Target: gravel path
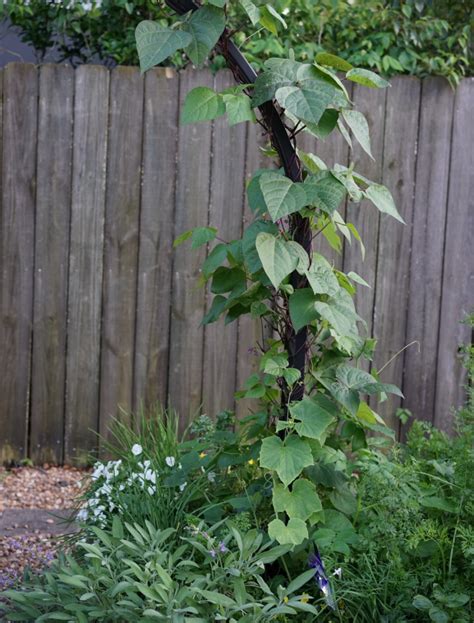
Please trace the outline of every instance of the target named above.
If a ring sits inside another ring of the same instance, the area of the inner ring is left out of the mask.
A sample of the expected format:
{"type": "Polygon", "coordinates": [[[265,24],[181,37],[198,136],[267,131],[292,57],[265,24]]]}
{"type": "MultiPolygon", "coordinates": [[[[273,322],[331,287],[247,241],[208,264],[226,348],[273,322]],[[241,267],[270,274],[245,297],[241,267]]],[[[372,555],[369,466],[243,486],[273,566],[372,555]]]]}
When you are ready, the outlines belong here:
{"type": "Polygon", "coordinates": [[[71,532],[74,528],[66,523],[65,519],[70,517],[75,498],[79,495],[87,472],[74,468],[62,468],[46,466],[39,468],[17,468],[10,470],[0,469],[0,590],[14,585],[22,576],[26,567],[38,572],[49,565],[54,558],[59,536],[71,532]]]}

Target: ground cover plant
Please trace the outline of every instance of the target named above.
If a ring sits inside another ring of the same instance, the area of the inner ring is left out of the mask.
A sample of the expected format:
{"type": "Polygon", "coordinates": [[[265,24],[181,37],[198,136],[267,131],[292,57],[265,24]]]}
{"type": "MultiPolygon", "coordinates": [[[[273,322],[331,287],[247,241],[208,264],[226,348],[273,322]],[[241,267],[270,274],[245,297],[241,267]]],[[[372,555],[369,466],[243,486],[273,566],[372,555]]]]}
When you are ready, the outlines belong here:
{"type": "MultiPolygon", "coordinates": [[[[248,200],[255,217],[239,240],[223,241],[215,229],[203,226],[181,234],[175,243],[209,248],[201,273],[214,298],[203,323],[232,322],[247,313],[267,326],[255,348],[259,356],[259,373],[252,375],[237,396],[257,399],[260,407],[237,424],[230,412],[197,418],[185,439],[178,438],[176,417],[159,409],[141,415],[134,430],[116,421],[110,460],[96,462],[88,490],[77,504],[81,530],[65,554],[44,575],[28,577],[19,589],[5,592],[9,620],[46,621],[243,621],[413,621],[470,621],[473,576],[472,517],[474,513],[473,489],[469,477],[474,467],[472,393],[467,408],[458,415],[459,431],[453,440],[423,424],[414,425],[406,445],[398,445],[376,410],[374,401],[401,390],[382,380],[371,362],[376,342],[365,333],[352,301],[357,287],[368,287],[359,274],[340,272],[312,247],[321,235],[337,250],[343,237],[364,246],[354,225],[345,218],[366,198],[387,217],[402,221],[388,189],[347,168],[296,148],[297,135],[306,131],[322,140],[333,130],[358,143],[370,154],[368,123],[347,97],[346,80],[371,88],[386,88],[389,84],[377,74],[330,53],[321,53],[306,63],[291,53],[287,59],[269,58],[257,77],[231,38],[224,1],[214,0],[198,6],[188,1],[167,2],[178,13],[172,27],[146,20],[137,27],[137,45],[143,72],[181,50],[198,66],[216,49],[233,71],[237,85],[220,93],[199,86],[186,95],[182,112],[183,123],[207,122],[226,113],[230,124],[256,120],[268,137],[269,168],[255,172],[248,186],[248,200]]],[[[285,18],[268,6],[264,10],[246,1],[241,3],[251,22],[277,29],[285,18]]],[[[472,374],[472,352],[468,352],[468,364],[472,374]]]]}

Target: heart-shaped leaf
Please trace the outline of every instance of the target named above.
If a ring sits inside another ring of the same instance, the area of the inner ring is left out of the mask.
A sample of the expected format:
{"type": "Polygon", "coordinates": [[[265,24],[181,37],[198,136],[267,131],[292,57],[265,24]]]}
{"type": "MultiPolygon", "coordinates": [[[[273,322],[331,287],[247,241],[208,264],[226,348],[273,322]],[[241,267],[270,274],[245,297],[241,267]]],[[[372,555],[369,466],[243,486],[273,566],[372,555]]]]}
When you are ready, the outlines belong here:
{"type": "Polygon", "coordinates": [[[144,72],[152,67],[161,63],[179,49],[184,48],[191,43],[192,39],[191,34],[178,30],[174,30],[166,28],[155,22],[146,20],[139,23],[135,32],[137,47],[140,63],[141,71],[144,72]]]}
{"type": "Polygon", "coordinates": [[[314,513],[322,510],[322,505],[319,497],[316,492],[316,488],[314,484],[306,479],[302,478],[297,480],[293,483],[291,491],[283,486],[278,484],[273,488],[273,502],[274,508],[276,513],[285,512],[291,518],[298,518],[305,521],[314,513]]]}
{"type": "Polygon", "coordinates": [[[267,233],[259,233],[256,239],[256,248],[263,267],[273,286],[277,289],[280,284],[290,273],[294,271],[298,263],[298,258],[287,249],[285,242],[271,234],[267,233]]]}
{"type": "Polygon", "coordinates": [[[225,28],[225,14],[223,10],[213,6],[207,5],[193,12],[188,22],[183,25],[183,30],[187,32],[191,37],[186,52],[192,63],[198,66],[203,64],[209,54],[216,44],[225,28]]]}
{"type": "Polygon", "coordinates": [[[379,210],[381,212],[388,214],[405,225],[405,222],[399,213],[397,209],[391,193],[385,186],[377,184],[371,184],[366,190],[364,194],[379,210]]]}
{"type": "Polygon", "coordinates": [[[280,519],[274,519],[268,526],[268,530],[269,536],[280,544],[288,544],[297,545],[303,542],[308,536],[308,531],[305,523],[303,520],[296,518],[291,518],[286,526],[280,519]]]}
{"type": "Polygon", "coordinates": [[[302,183],[294,183],[288,178],[278,173],[272,172],[267,172],[262,174],[259,178],[260,187],[266,207],[271,217],[274,222],[303,208],[307,203],[306,193],[302,183]]]}
{"type": "Polygon", "coordinates": [[[308,437],[317,440],[322,444],[327,429],[335,420],[334,413],[338,411],[336,405],[323,396],[317,396],[313,398],[306,397],[302,400],[290,406],[290,412],[292,417],[298,421],[295,426],[295,429],[300,436],[308,437]]]}
{"type": "Polygon", "coordinates": [[[287,436],[284,441],[274,435],[263,440],[260,452],[260,466],[276,471],[283,484],[287,486],[296,478],[297,478],[304,468],[313,464],[313,459],[310,446],[298,437],[294,435],[287,436]]]}
{"type": "Polygon", "coordinates": [[[181,122],[184,124],[211,120],[226,113],[226,108],[222,96],[211,89],[207,87],[196,87],[187,94],[183,107],[181,115],[181,122]]]}
{"type": "Polygon", "coordinates": [[[325,294],[332,296],[336,294],[340,287],[336,276],[330,264],[322,255],[315,253],[313,256],[311,266],[305,273],[314,294],[325,294]]]}
{"type": "Polygon", "coordinates": [[[332,101],[334,97],[335,89],[330,85],[319,80],[302,80],[299,86],[282,86],[276,91],[275,96],[280,105],[301,120],[307,122],[314,124],[318,124],[323,114],[328,106],[332,101]]]}

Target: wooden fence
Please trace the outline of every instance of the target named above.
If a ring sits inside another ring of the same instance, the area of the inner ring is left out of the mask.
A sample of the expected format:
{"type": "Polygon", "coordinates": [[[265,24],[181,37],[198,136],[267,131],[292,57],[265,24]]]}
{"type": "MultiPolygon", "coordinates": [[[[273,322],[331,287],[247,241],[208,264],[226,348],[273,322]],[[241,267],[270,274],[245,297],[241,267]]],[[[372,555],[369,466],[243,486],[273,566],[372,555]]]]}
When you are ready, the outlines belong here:
{"type": "MultiPolygon", "coordinates": [[[[259,128],[242,125],[229,129],[224,121],[183,127],[177,114],[184,97],[196,84],[225,88],[232,80],[225,71],[214,77],[207,71],[186,71],[178,75],[168,68],[149,72],[144,79],[136,68],[78,67],[11,63],[0,74],[1,205],[0,210],[0,461],[29,455],[34,461],[80,461],[97,442],[94,430],[104,433],[119,404],[127,408],[157,401],[175,406],[184,422],[201,409],[210,414],[234,406],[233,394],[256,364],[249,350],[259,329],[246,319],[227,327],[218,324],[203,328],[199,323],[209,301],[196,282],[205,250],[196,253],[185,246],[173,254],[172,239],[184,230],[208,223],[219,228],[224,239],[239,237],[249,214],[245,206],[245,183],[252,171],[265,164],[258,148],[259,128]]],[[[450,408],[463,402],[463,377],[457,346],[469,338],[469,328],[458,323],[472,306],[472,209],[473,203],[474,79],[464,80],[455,92],[441,79],[396,78],[385,92],[353,87],[352,98],[370,120],[375,163],[355,149],[351,157],[345,144],[336,138],[317,145],[305,138],[303,147],[314,149],[329,163],[355,161],[359,171],[390,186],[407,226],[400,225],[365,205],[346,207],[348,216],[362,233],[368,253],[363,263],[357,247],[346,244],[340,257],[329,252],[336,265],[359,272],[373,287],[358,294],[358,309],[379,341],[376,363],[378,369],[408,343],[417,340],[384,370],[383,379],[401,385],[406,397],[402,403],[418,416],[450,430],[450,408]]],[[[393,399],[380,410],[392,424],[399,401],[393,399]]]]}

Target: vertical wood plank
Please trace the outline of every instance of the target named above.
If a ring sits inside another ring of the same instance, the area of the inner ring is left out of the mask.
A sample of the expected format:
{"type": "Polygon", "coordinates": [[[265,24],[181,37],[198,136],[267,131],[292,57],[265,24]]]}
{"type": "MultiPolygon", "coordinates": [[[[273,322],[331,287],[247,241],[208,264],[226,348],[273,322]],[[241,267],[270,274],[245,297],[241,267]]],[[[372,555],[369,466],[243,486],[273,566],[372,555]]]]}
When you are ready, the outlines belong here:
{"type": "Polygon", "coordinates": [[[61,463],[63,454],[66,345],[67,291],[71,188],[73,100],[74,90],[74,71],[71,66],[48,64],[40,67],[38,126],[38,163],[37,172],[35,257],[34,294],[34,331],[32,362],[32,387],[30,441],[30,454],[34,462],[61,463]]]}
{"type": "Polygon", "coordinates": [[[27,451],[27,445],[33,291],[35,204],[38,81],[36,67],[30,64],[10,63],[4,70],[3,148],[2,167],[2,209],[0,215],[0,257],[1,275],[0,298],[0,352],[2,356],[2,373],[0,377],[0,428],[2,432],[2,447],[0,451],[0,462],[23,458],[27,451]]]}
{"type": "Polygon", "coordinates": [[[86,459],[86,454],[98,446],[97,435],[93,432],[98,430],[100,365],[101,303],[103,268],[103,241],[106,173],[109,72],[102,66],[82,65],[76,70],[75,85],[73,166],[70,248],[66,380],[67,385],[65,421],[66,425],[65,456],[66,461],[76,460],[83,463],[86,459]]]}
{"type": "Polygon", "coordinates": [[[404,352],[405,362],[403,389],[405,397],[403,405],[409,408],[417,419],[432,421],[435,401],[436,368],[443,261],[447,197],[449,178],[449,164],[454,92],[444,78],[426,78],[422,84],[422,97],[420,109],[420,125],[417,155],[416,184],[413,223],[406,343],[419,342],[404,352]]]}
{"type": "MultiPolygon", "coordinates": [[[[258,371],[258,356],[252,351],[256,346],[257,342],[262,343],[262,326],[260,322],[247,316],[242,316],[238,321],[237,367],[236,390],[242,390],[246,379],[252,374],[258,371]]],[[[245,174],[247,183],[258,169],[268,168],[272,167],[272,161],[263,155],[260,147],[266,146],[267,138],[261,127],[256,124],[247,124],[247,134],[245,164],[245,174]]],[[[236,403],[236,417],[240,419],[247,416],[251,411],[255,411],[258,407],[258,401],[250,399],[239,399],[236,403]]],[[[254,221],[254,216],[248,205],[245,188],[243,219],[243,228],[247,228],[254,221]]]]}
{"type": "MultiPolygon", "coordinates": [[[[406,344],[406,320],[408,299],[411,229],[413,207],[419,107],[420,83],[418,79],[405,76],[392,78],[392,85],[387,94],[387,108],[385,128],[383,178],[383,183],[391,190],[399,211],[406,223],[405,227],[387,215],[381,215],[379,231],[378,257],[375,290],[375,302],[373,332],[378,341],[375,359],[375,365],[378,371],[406,344]]],[[[390,394],[388,400],[376,406],[388,425],[398,429],[395,411],[400,405],[400,399],[390,394]]],[[[399,355],[383,371],[382,380],[402,386],[403,355],[399,355]]]]}
{"type": "Polygon", "coordinates": [[[143,174],[141,204],[138,284],[134,384],[134,409],[138,409],[141,403],[148,409],[157,403],[166,404],[167,393],[170,317],[175,198],[178,123],[179,79],[178,74],[169,68],[158,68],[145,73],[145,93],[143,151],[143,174]]]}
{"type": "MultiPolygon", "coordinates": [[[[214,124],[212,154],[211,187],[209,225],[217,229],[219,237],[228,241],[241,238],[245,169],[246,128],[244,123],[229,127],[226,117],[215,120],[214,124]]],[[[224,409],[233,410],[236,378],[238,322],[234,322],[226,326],[222,317],[218,322],[206,326],[204,337],[203,394],[203,409],[211,418],[224,409]]],[[[231,71],[220,71],[215,78],[215,90],[219,92],[236,84],[231,71]]],[[[209,292],[207,299],[207,309],[211,306],[212,296],[209,292]]]]}
{"type": "Polygon", "coordinates": [[[109,105],[109,131],[108,144],[104,247],[104,268],[100,392],[100,422],[99,429],[102,436],[108,438],[111,419],[117,415],[119,407],[130,413],[132,408],[134,351],[135,333],[140,191],[141,179],[143,103],[143,79],[138,68],[130,67],[117,67],[112,72],[111,77],[109,105]]]}
{"type": "MultiPolygon", "coordinates": [[[[203,330],[201,323],[205,308],[205,291],[198,283],[200,268],[205,257],[205,248],[192,250],[189,243],[179,248],[173,257],[173,274],[171,318],[169,378],[168,387],[169,403],[179,414],[181,428],[185,427],[201,408],[202,400],[203,330]]],[[[179,128],[178,163],[175,222],[175,236],[194,227],[206,225],[208,221],[212,126],[208,123],[186,125],[181,124],[179,128]]],[[[197,86],[213,87],[213,78],[209,70],[185,70],[180,77],[180,110],[188,91],[197,86]]]]}
{"type": "MultiPolygon", "coordinates": [[[[346,240],[344,246],[344,272],[354,271],[363,277],[372,288],[369,289],[360,285],[355,296],[356,311],[367,324],[367,336],[372,335],[372,322],[376,275],[378,231],[379,227],[379,212],[369,201],[364,201],[358,204],[352,204],[348,202],[346,214],[347,221],[353,223],[361,236],[365,247],[365,258],[362,257],[360,245],[354,238],[350,245],[346,240]]],[[[375,160],[371,159],[354,140],[353,149],[351,155],[355,170],[375,182],[381,183],[383,162],[384,125],[386,97],[387,89],[369,89],[355,84],[353,91],[354,107],[365,115],[369,124],[371,141],[371,149],[375,160]]]]}
{"type": "Polygon", "coordinates": [[[434,424],[448,432],[452,431],[452,408],[458,409],[464,402],[466,377],[458,351],[459,346],[470,342],[471,330],[469,326],[460,323],[466,315],[473,312],[474,304],[473,252],[474,244],[474,175],[474,156],[472,146],[474,142],[474,126],[472,122],[472,115],[474,96],[474,78],[463,79],[457,89],[455,99],[446,230],[438,357],[434,424]]]}

